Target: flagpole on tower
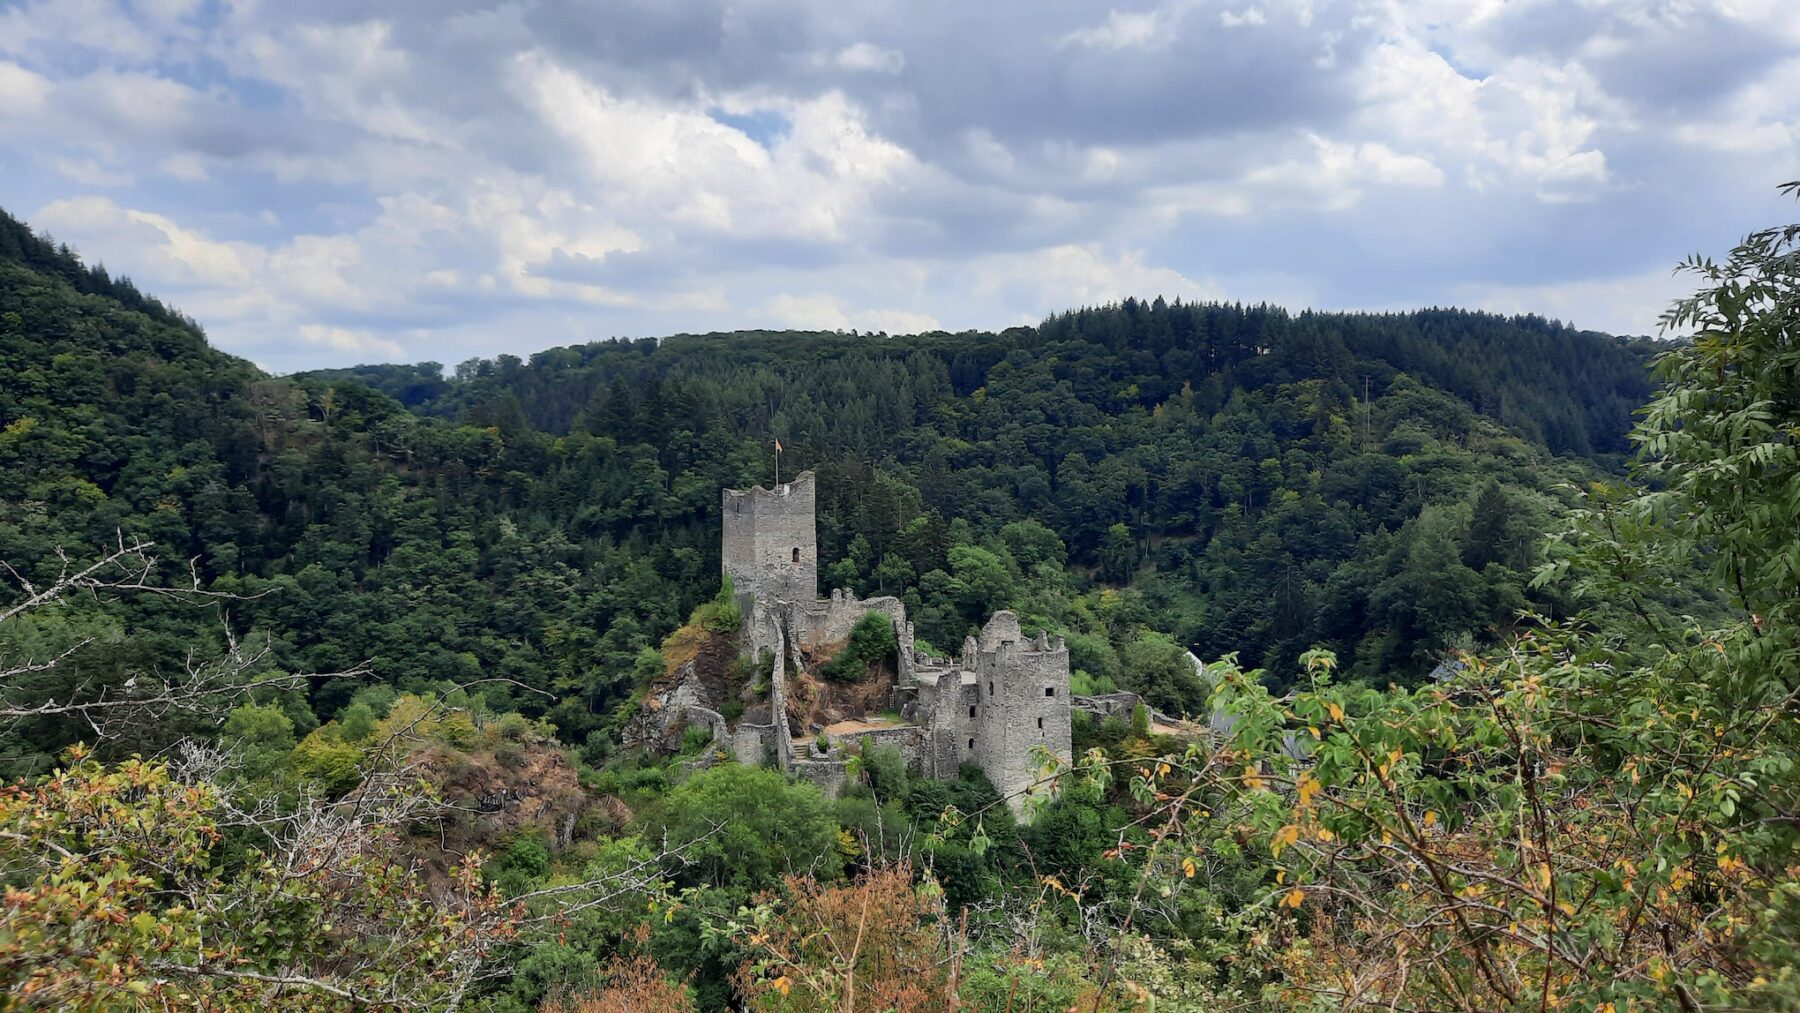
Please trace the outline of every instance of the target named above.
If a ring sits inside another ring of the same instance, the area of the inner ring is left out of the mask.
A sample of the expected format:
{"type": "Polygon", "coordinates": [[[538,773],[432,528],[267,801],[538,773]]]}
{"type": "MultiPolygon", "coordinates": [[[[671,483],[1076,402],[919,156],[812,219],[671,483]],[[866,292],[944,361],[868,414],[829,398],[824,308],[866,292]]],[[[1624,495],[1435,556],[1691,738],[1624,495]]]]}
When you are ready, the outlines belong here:
{"type": "Polygon", "coordinates": [[[782,447],[778,438],[774,438],[775,468],[775,486],[780,487],[779,471],[780,461],[780,455],[782,451],[782,447]]]}

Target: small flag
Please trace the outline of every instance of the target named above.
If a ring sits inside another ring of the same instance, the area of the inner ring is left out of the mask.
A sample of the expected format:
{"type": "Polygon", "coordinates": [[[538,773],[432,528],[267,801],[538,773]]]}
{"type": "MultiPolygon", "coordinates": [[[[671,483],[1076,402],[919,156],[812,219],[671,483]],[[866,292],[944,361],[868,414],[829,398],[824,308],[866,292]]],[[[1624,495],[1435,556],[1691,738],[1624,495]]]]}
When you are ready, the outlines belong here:
{"type": "Polygon", "coordinates": [[[777,453],[781,452],[783,448],[778,438],[774,441],[774,448],[777,453]]]}

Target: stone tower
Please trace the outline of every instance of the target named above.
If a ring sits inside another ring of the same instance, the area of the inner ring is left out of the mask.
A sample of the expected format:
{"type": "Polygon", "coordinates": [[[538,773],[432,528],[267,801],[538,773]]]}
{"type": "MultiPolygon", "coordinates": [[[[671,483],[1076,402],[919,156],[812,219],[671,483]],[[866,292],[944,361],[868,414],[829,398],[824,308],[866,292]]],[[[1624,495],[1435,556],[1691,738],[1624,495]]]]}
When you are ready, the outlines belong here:
{"type": "Polygon", "coordinates": [[[1040,744],[1065,763],[1071,758],[1072,740],[1068,651],[1061,637],[1052,642],[1041,632],[1029,640],[1022,635],[1017,616],[1008,610],[995,613],[976,638],[965,644],[964,668],[974,670],[977,699],[974,708],[974,758],[1017,813],[1024,799],[1014,793],[1027,791],[1042,775],[1032,753],[1040,744]]]}
{"type": "Polygon", "coordinates": [[[769,490],[759,485],[747,490],[724,490],[723,497],[722,569],[731,579],[740,600],[751,595],[761,602],[813,602],[818,596],[818,568],[815,514],[814,474],[806,470],[789,482],[769,490]]]}

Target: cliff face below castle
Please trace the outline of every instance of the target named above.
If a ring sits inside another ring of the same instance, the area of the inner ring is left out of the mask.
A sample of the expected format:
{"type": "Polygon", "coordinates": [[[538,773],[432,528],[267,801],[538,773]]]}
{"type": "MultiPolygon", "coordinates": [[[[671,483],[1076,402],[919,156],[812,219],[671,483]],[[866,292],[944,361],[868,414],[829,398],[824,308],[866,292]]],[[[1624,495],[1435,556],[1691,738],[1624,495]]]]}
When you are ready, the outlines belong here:
{"type": "Polygon", "coordinates": [[[849,683],[828,681],[817,674],[819,666],[810,664],[806,670],[789,676],[786,703],[790,727],[796,735],[810,735],[817,729],[848,721],[862,720],[891,709],[895,685],[895,674],[884,666],[872,667],[865,678],[849,683]]]}
{"type": "MultiPolygon", "coordinates": [[[[689,728],[706,728],[715,742],[741,758],[769,755],[774,747],[767,672],[742,655],[735,635],[683,629],[665,645],[666,671],[648,689],[638,709],[621,734],[624,746],[662,756],[679,752],[689,728]]],[[[797,644],[800,669],[786,672],[784,701],[790,730],[796,738],[810,738],[819,728],[872,717],[890,708],[897,675],[884,665],[873,666],[862,679],[846,682],[826,680],[819,670],[845,648],[844,639],[797,644]]]]}
{"type": "Polygon", "coordinates": [[[743,699],[755,687],[749,686],[734,636],[690,624],[673,634],[664,645],[665,672],[649,686],[635,714],[622,731],[622,744],[629,749],[640,749],[655,755],[669,755],[679,751],[689,728],[707,729],[716,743],[730,744],[735,724],[766,725],[769,719],[766,702],[757,709],[743,699]]]}

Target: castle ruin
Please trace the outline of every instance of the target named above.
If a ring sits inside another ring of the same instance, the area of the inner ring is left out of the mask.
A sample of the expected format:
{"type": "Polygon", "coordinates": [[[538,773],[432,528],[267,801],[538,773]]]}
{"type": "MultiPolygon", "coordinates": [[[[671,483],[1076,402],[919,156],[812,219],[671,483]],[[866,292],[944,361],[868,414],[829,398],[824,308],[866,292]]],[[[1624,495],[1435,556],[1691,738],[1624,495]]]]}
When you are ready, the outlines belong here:
{"type": "Polygon", "coordinates": [[[805,471],[786,484],[723,492],[722,568],[733,587],[743,615],[742,646],[752,658],[766,652],[774,659],[768,724],[740,722],[733,727],[694,700],[684,700],[686,716],[713,726],[714,740],[744,762],[757,763],[772,755],[781,768],[833,791],[845,781],[849,746],[892,745],[925,777],[954,778],[961,764],[972,763],[981,768],[1017,814],[1024,814],[1027,797],[1044,792],[1040,759],[1043,751],[1066,763],[1071,753],[1070,657],[1063,639],[1024,635],[1013,612],[997,612],[954,658],[936,658],[916,650],[914,632],[902,602],[892,597],[861,599],[843,588],[819,598],[814,475],[805,471]],[[849,722],[819,729],[791,727],[785,699],[790,674],[802,670],[804,654],[845,642],[854,624],[873,611],[892,621],[899,647],[897,676],[890,701],[901,722],[849,722]]]}

